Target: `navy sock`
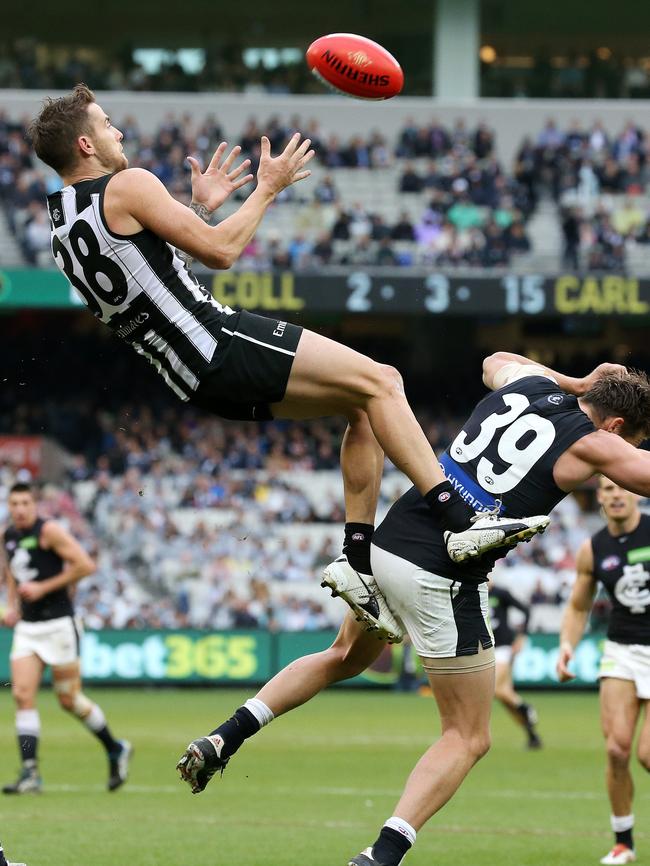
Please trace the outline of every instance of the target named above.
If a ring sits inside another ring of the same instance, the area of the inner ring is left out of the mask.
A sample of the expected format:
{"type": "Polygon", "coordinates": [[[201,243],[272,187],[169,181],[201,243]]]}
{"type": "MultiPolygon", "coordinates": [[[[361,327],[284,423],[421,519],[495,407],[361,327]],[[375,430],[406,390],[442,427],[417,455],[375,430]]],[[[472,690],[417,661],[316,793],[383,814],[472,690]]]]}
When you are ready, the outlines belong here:
{"type": "Polygon", "coordinates": [[[344,539],[343,552],[351,566],[357,571],[368,575],[372,574],[370,559],[370,549],[371,541],[374,530],[374,526],[371,524],[348,522],[345,525],[345,534],[344,539]]]}
{"type": "Polygon", "coordinates": [[[2,847],[0,845],[0,866],[8,866],[2,847]]]}
{"type": "Polygon", "coordinates": [[[111,759],[118,757],[122,750],[122,745],[116,740],[114,738],[107,725],[105,725],[100,731],[93,731],[94,735],[98,738],[103,745],[111,759]]]}
{"type": "Polygon", "coordinates": [[[37,758],[38,737],[31,735],[23,734],[19,734],[18,739],[19,751],[23,762],[30,761],[36,762],[37,758]]]}
{"type": "Polygon", "coordinates": [[[453,488],[449,481],[445,481],[431,489],[424,497],[424,499],[432,513],[437,527],[445,531],[460,532],[470,527],[470,519],[474,516],[474,512],[453,488]]]}
{"type": "Polygon", "coordinates": [[[245,740],[256,733],[260,730],[260,724],[255,717],[246,707],[242,706],[236,710],[233,716],[211,732],[211,735],[220,735],[224,741],[224,745],[221,752],[221,758],[229,758],[238,750],[245,740]]]}
{"type": "Polygon", "coordinates": [[[384,826],[377,840],[372,847],[373,858],[377,861],[378,866],[398,866],[407,852],[411,847],[410,841],[403,835],[393,828],[384,826]]]}
{"type": "Polygon", "coordinates": [[[633,839],[633,830],[631,827],[627,830],[615,833],[616,843],[619,844],[623,844],[632,849],[634,848],[633,839]]]}

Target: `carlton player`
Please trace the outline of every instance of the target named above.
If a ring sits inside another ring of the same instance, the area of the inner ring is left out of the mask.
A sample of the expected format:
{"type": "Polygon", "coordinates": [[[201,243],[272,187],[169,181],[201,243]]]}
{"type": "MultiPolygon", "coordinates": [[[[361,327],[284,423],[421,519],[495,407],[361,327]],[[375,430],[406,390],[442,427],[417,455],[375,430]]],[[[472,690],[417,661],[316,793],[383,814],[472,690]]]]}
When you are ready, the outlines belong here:
{"type": "Polygon", "coordinates": [[[599,671],[601,718],[607,753],[607,787],[611,808],[611,826],[615,836],[614,847],[600,862],[612,866],[634,862],[636,858],[633,839],[633,784],[629,766],[635,730],[641,720],[641,727],[637,745],[637,759],[646,770],[650,770],[650,717],[647,712],[650,694],[650,517],[641,513],[638,505],[639,497],[606,477],[600,477],[598,499],[608,524],[580,547],[577,559],[577,578],[563,618],[557,669],[562,682],[575,678],[567,667],[583,634],[598,585],[602,584],[611,600],[612,606],[605,645],[599,671]]]}
{"type": "Polygon", "coordinates": [[[94,572],[96,565],[75,539],[56,521],[39,519],[35,495],[29,485],[17,482],[10,490],[8,503],[11,521],[3,536],[6,564],[5,572],[8,590],[8,606],[4,624],[14,627],[11,655],[12,690],[16,705],[16,730],[22,766],[18,779],[2,788],[4,794],[38,793],[43,788],[38,768],[38,747],[40,735],[40,718],[35,703],[45,666],[51,666],[54,691],[62,708],[78,718],[102,743],[109,760],[109,790],[115,790],[126,781],[132,746],[125,740],[117,740],[112,736],[101,708],[82,693],[79,652],[79,627],[75,619],[70,591],[78,581],[94,572]]]}
{"type": "MultiPolygon", "coordinates": [[[[498,553],[460,567],[448,559],[442,531],[431,531],[426,503],[414,488],[398,499],[374,533],[371,547],[372,574],[398,624],[406,630],[428,676],[441,719],[442,733],[413,768],[401,797],[373,844],[347,862],[352,866],[398,866],[416,840],[417,832],[454,794],[475,763],[487,752],[490,742],[489,721],[494,692],[494,644],[489,622],[487,580],[498,553]]],[[[601,367],[585,378],[573,379],[510,353],[496,353],[483,361],[483,382],[492,391],[479,403],[441,459],[452,484],[467,491],[482,507],[503,513],[549,513],[562,498],[596,474],[606,472],[644,495],[650,495],[650,453],[633,447],[650,433],[650,381],[646,375],[612,365],[601,367]]],[[[332,647],[292,662],[210,734],[191,742],[177,765],[182,779],[199,794],[218,770],[223,770],[243,743],[278,716],[302,704],[330,684],[357,675],[376,659],[382,647],[348,615],[332,647]]]]}

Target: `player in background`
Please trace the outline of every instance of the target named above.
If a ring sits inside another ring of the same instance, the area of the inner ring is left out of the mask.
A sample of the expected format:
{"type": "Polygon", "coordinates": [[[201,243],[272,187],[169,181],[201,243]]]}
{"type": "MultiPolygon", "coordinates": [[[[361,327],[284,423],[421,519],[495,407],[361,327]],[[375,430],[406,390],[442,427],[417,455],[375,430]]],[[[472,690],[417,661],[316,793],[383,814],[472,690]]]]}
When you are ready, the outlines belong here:
{"type": "MultiPolygon", "coordinates": [[[[547,526],[547,518],[505,519],[495,515],[477,515],[448,482],[407,401],[399,372],[300,326],[221,306],[193,275],[188,266],[195,258],[210,268],[229,269],[250,242],[266,212],[281,191],[309,176],[310,141],[294,133],[282,154],[273,159],[268,138],[262,137],[256,187],[237,212],[213,227],[205,223],[230,194],[254,178],[243,174],[248,163],[232,168],[238,147],[221,163],[227,145],[222,142],[204,173],[192,157],[192,203],[189,208],[174,200],[153,172],[129,167],[121,142],[123,137],[85,85],[78,85],[68,96],[48,100],[28,131],[38,157],[60,174],[65,188],[47,197],[54,260],[91,312],[159,372],[180,400],[226,418],[241,420],[302,419],[334,415],[347,417],[349,426],[342,445],[341,461],[347,505],[346,556],[332,567],[338,593],[348,601],[347,583],[359,586],[356,542],[368,548],[385,454],[418,488],[429,508],[431,528],[447,530],[450,555],[457,561],[478,556],[496,546],[527,539],[547,526]],[[354,494],[361,484],[366,494],[362,500],[354,494]],[[351,495],[357,507],[348,506],[351,495]]],[[[366,589],[364,602],[355,609],[370,627],[383,626],[387,637],[395,625],[392,617],[366,589]]]]}
{"type": "Polygon", "coordinates": [[[646,490],[607,473],[600,478],[597,496],[607,522],[605,527],[582,544],[577,555],[577,576],[562,622],[557,672],[561,683],[574,679],[569,664],[583,635],[599,582],[605,589],[612,604],[605,645],[599,668],[601,720],[607,753],[606,781],[611,810],[611,826],[615,837],[613,849],[599,862],[612,866],[634,862],[636,858],[634,845],[633,782],[629,766],[636,728],[640,724],[636,752],[640,765],[650,771],[650,606],[650,516],[640,513],[638,492],[648,496],[646,490]]]}
{"type": "MultiPolygon", "coordinates": [[[[432,533],[426,505],[415,488],[398,499],[374,533],[371,555],[373,577],[399,623],[408,633],[427,673],[441,718],[442,735],[421,758],[408,779],[401,798],[373,844],[349,861],[349,866],[398,866],[415,841],[418,830],[452,797],[474,764],[487,752],[490,743],[489,720],[494,694],[494,648],[489,625],[487,578],[502,550],[462,567],[447,558],[442,531],[432,533]]],[[[481,401],[441,459],[449,478],[459,487],[468,490],[482,506],[516,513],[549,512],[561,499],[598,472],[606,472],[645,495],[650,494],[650,454],[635,447],[650,433],[650,381],[645,374],[630,372],[616,365],[603,365],[583,379],[571,379],[520,356],[497,352],[483,361],[483,381],[492,392],[481,401]]],[[[223,770],[241,745],[277,716],[303,704],[328,685],[355,676],[375,661],[382,647],[348,615],[332,647],[292,662],[209,735],[191,742],[178,763],[179,773],[195,794],[203,790],[217,770],[223,770]]]]}
{"type": "Polygon", "coordinates": [[[523,604],[504,587],[496,586],[490,580],[489,591],[490,622],[494,637],[495,651],[495,697],[504,707],[518,724],[525,729],[527,736],[527,745],[529,749],[538,749],[542,747],[542,742],[536,730],[538,719],[536,710],[532,705],[524,701],[514,689],[512,671],[514,657],[521,649],[525,639],[530,612],[529,607],[523,604]],[[508,617],[511,607],[524,614],[524,621],[517,631],[511,627],[508,617]]]}
{"type": "Polygon", "coordinates": [[[12,691],[16,705],[16,729],[22,768],[17,781],[2,788],[4,794],[21,794],[42,791],[42,782],[38,768],[38,748],[40,733],[40,719],[36,704],[37,694],[45,667],[51,666],[54,691],[62,708],[78,718],[103,745],[109,760],[108,790],[116,790],[126,781],[132,748],[126,740],[115,740],[101,708],[82,693],[79,651],[79,627],[75,620],[71,592],[76,583],[95,571],[95,564],[77,541],[56,521],[39,519],[35,495],[29,485],[17,482],[10,490],[8,503],[11,522],[2,537],[7,564],[5,570],[8,592],[8,606],[5,616],[5,624],[14,628],[11,656],[12,691]]]}

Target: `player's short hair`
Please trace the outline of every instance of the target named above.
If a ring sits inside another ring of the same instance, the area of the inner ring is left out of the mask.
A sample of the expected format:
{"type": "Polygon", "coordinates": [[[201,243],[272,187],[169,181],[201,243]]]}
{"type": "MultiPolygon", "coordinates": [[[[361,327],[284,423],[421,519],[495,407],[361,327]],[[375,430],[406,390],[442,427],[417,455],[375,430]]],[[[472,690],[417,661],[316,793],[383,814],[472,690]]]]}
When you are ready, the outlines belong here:
{"type": "Polygon", "coordinates": [[[84,83],[75,86],[71,93],[55,99],[47,97],[39,114],[31,123],[28,130],[28,137],[36,153],[40,159],[60,174],[64,173],[74,167],[77,159],[76,141],[79,136],[91,130],[87,110],[89,105],[95,102],[95,95],[84,83]]]}
{"type": "Polygon", "coordinates": [[[36,500],[36,496],[34,488],[29,484],[25,482],[17,482],[12,485],[9,491],[9,496],[15,493],[26,493],[30,494],[36,500]]]}
{"type": "Polygon", "coordinates": [[[624,419],[623,431],[626,435],[633,436],[641,435],[645,438],[650,437],[650,379],[644,371],[631,369],[626,373],[612,373],[599,378],[588,392],[584,394],[582,399],[590,404],[601,419],[616,416],[624,419]]]}

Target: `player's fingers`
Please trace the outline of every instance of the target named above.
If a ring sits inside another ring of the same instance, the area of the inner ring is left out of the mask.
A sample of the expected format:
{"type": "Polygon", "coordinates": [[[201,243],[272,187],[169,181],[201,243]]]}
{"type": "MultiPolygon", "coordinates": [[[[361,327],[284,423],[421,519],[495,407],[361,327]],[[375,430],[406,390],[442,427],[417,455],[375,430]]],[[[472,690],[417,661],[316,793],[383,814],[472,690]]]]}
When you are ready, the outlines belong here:
{"type": "Polygon", "coordinates": [[[213,170],[218,168],[221,159],[227,147],[227,142],[224,141],[219,144],[208,166],[208,170],[212,169],[213,170]]]}
{"type": "Polygon", "coordinates": [[[295,152],[298,146],[301,136],[301,134],[297,132],[291,137],[284,150],[283,154],[287,156],[292,156],[295,152]]]}
{"type": "Polygon", "coordinates": [[[303,156],[298,162],[298,168],[301,168],[309,162],[315,155],[315,151],[311,150],[303,156]]]}
{"type": "Polygon", "coordinates": [[[241,147],[237,145],[233,147],[230,153],[226,158],[222,166],[221,167],[224,172],[229,172],[235,160],[241,151],[241,147]]]}
{"type": "Polygon", "coordinates": [[[239,179],[233,183],[233,187],[235,190],[240,188],[251,182],[254,178],[253,174],[249,174],[244,177],[239,179]]]}
{"type": "Polygon", "coordinates": [[[187,161],[190,165],[192,177],[194,177],[197,173],[200,174],[201,172],[201,166],[197,159],[193,158],[195,157],[188,156],[187,161]]]}
{"type": "Polygon", "coordinates": [[[251,159],[247,159],[238,166],[230,172],[228,174],[228,178],[232,180],[237,178],[249,167],[251,163],[251,159]]]}
{"type": "Polygon", "coordinates": [[[302,170],[296,172],[293,176],[291,182],[292,184],[297,182],[310,176],[312,172],[309,170],[302,170]]]}
{"type": "Polygon", "coordinates": [[[261,136],[261,158],[270,158],[270,140],[265,136],[261,136]]]}

